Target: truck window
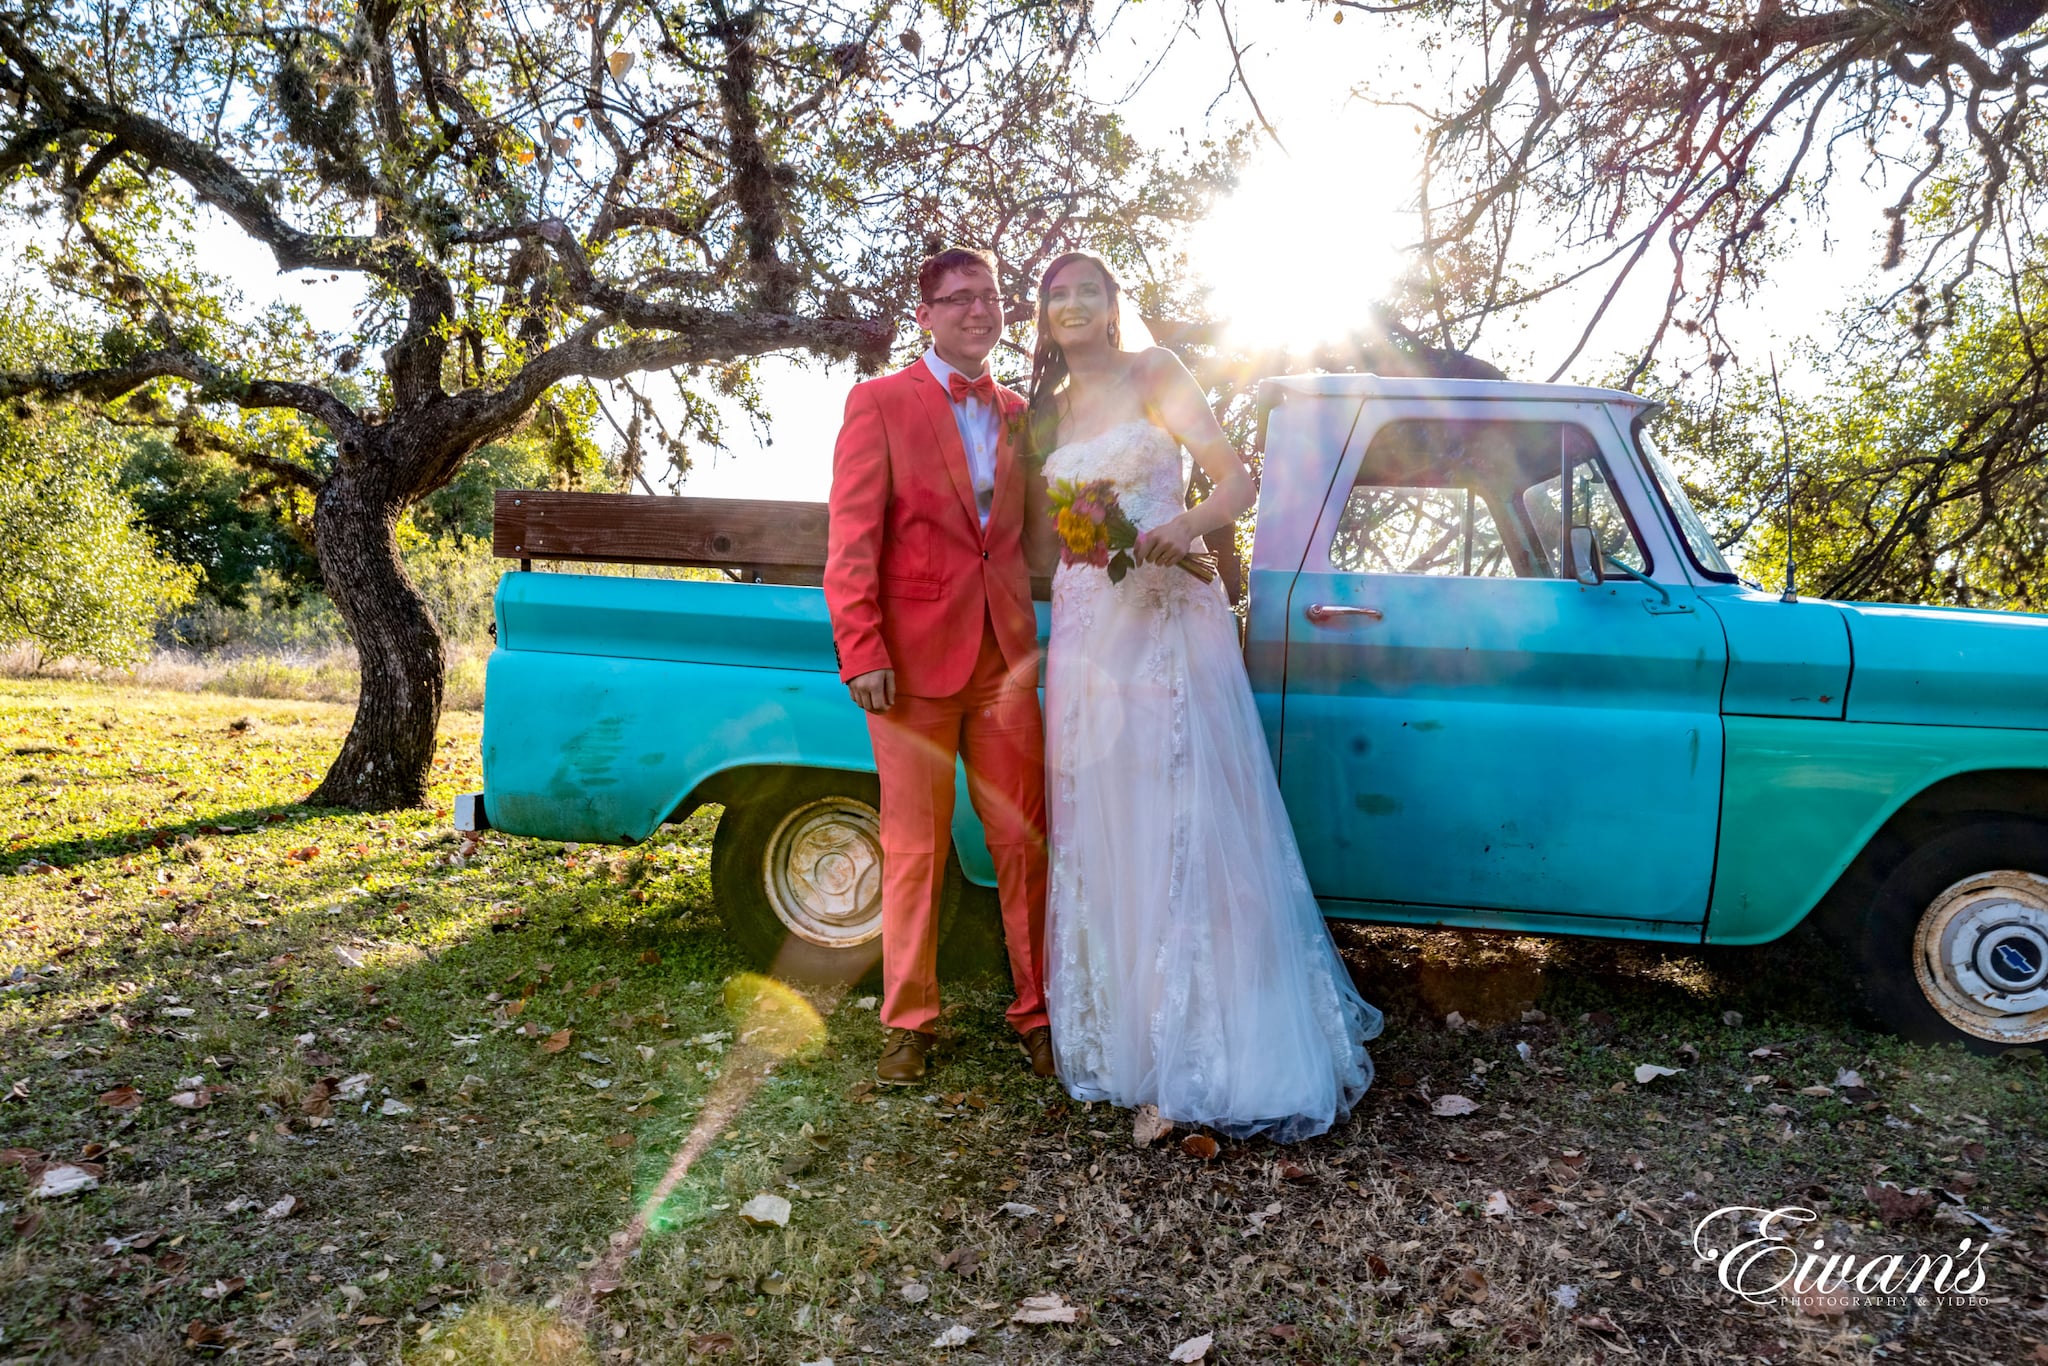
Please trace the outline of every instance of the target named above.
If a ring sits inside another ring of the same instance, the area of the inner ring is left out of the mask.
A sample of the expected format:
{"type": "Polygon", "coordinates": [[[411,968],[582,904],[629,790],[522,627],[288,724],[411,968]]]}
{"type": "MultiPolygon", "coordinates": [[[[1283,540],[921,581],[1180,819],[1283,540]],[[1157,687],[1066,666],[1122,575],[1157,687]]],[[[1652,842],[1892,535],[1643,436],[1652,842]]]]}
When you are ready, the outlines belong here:
{"type": "MultiPolygon", "coordinates": [[[[1647,572],[1647,563],[1628,521],[1607,482],[1599,460],[1590,454],[1573,469],[1573,518],[1579,525],[1591,525],[1597,532],[1600,544],[1608,557],[1640,572],[1647,572]]],[[[1560,574],[1557,531],[1559,521],[1561,476],[1555,475],[1523,491],[1522,499],[1552,576],[1560,574]]]]}
{"type": "Polygon", "coordinates": [[[1555,545],[1561,452],[1568,449],[1574,458],[1575,517],[1598,528],[1604,550],[1623,563],[1642,570],[1645,560],[1640,545],[1607,484],[1592,436],[1576,423],[1411,419],[1389,423],[1372,436],[1327,549],[1333,572],[1491,577],[1558,577],[1555,545]]]}
{"type": "Polygon", "coordinates": [[[1431,574],[1476,577],[1514,576],[1490,510],[1471,488],[1363,485],[1354,487],[1331,543],[1330,566],[1340,572],[1395,574],[1431,574]]]}

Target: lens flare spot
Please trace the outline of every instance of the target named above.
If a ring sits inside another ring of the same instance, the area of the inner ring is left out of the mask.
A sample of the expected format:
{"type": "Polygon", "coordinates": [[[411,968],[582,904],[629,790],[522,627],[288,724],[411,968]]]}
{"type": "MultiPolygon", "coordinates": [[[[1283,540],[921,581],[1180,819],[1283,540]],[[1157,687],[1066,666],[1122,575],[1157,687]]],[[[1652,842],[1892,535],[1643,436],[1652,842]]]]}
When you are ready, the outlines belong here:
{"type": "Polygon", "coordinates": [[[810,1001],[787,983],[756,973],[742,973],[729,980],[725,989],[725,1005],[734,1018],[735,1038],[743,1047],[749,1045],[778,1060],[809,1056],[822,1047],[826,1032],[825,1021],[810,1001]]]}
{"type": "Polygon", "coordinates": [[[555,1313],[533,1307],[498,1303],[476,1304],[445,1329],[424,1340],[411,1343],[402,1358],[410,1366],[597,1366],[598,1359],[583,1333],[555,1313]]]}

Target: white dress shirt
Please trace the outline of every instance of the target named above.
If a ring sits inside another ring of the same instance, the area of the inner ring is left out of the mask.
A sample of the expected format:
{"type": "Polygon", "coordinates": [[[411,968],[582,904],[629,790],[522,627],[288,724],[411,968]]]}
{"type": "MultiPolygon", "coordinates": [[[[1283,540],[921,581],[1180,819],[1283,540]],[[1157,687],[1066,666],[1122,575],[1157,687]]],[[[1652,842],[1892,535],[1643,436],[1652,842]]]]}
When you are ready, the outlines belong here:
{"type": "MultiPolygon", "coordinates": [[[[991,510],[1001,426],[998,405],[972,398],[951,404],[953,416],[965,451],[981,523],[986,528],[991,510]]],[[[970,381],[976,377],[957,370],[939,357],[934,349],[929,348],[922,359],[950,400],[950,377],[958,372],[970,381]]]]}

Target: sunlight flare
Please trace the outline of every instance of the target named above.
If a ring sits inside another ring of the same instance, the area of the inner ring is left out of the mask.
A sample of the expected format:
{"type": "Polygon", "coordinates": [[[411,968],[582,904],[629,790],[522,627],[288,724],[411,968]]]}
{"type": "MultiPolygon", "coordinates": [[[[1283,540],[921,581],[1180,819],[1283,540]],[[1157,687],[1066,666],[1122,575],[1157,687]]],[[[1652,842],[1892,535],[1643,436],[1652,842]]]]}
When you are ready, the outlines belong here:
{"type": "Polygon", "coordinates": [[[1229,197],[1219,202],[1190,238],[1191,261],[1210,287],[1210,308],[1227,323],[1225,336],[1237,346],[1302,350],[1342,337],[1368,324],[1372,305],[1389,297],[1420,234],[1417,219],[1404,207],[1411,196],[1413,139],[1398,121],[1355,111],[1320,128],[1289,133],[1289,153],[1265,147],[1229,197]]]}

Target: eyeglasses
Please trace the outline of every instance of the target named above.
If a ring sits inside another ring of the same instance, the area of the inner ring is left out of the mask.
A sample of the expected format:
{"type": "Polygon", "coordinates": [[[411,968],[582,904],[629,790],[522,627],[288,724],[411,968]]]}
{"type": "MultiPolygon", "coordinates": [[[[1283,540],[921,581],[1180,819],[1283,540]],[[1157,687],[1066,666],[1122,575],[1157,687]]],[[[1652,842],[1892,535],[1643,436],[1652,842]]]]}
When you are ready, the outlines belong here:
{"type": "Polygon", "coordinates": [[[925,302],[930,305],[966,309],[978,302],[991,309],[1000,309],[1002,302],[1001,296],[993,291],[976,292],[970,291],[960,291],[949,295],[926,298],[925,302]]]}

